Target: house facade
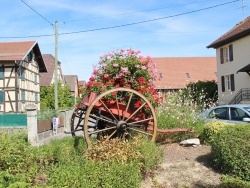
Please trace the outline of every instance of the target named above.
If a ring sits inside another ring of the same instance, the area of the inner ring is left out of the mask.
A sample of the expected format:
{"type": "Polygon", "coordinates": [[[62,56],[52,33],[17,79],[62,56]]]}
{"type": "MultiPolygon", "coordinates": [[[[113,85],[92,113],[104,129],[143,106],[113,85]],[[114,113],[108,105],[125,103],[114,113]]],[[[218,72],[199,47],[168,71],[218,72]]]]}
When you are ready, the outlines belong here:
{"type": "Polygon", "coordinates": [[[77,97],[79,97],[79,89],[78,76],[76,75],[64,75],[64,76],[66,83],[70,88],[71,95],[74,97],[74,102],[76,105],[77,100],[76,102],[77,97]]]}
{"type": "MultiPolygon", "coordinates": [[[[55,81],[55,57],[53,55],[49,54],[42,54],[43,59],[47,69],[47,72],[44,72],[40,74],[40,86],[48,86],[52,85],[55,81]]],[[[63,75],[61,66],[61,62],[59,60],[57,64],[58,65],[57,70],[57,81],[60,82],[61,82],[64,86],[65,82],[63,75]]]]}
{"type": "Polygon", "coordinates": [[[206,47],[216,49],[217,72],[218,82],[218,90],[219,104],[240,103],[245,103],[250,98],[246,95],[250,95],[250,41],[250,16],[244,20],[240,22],[234,27],[216,40],[206,47]]]}
{"type": "Polygon", "coordinates": [[[154,63],[156,63],[156,67],[158,71],[159,75],[159,79],[155,83],[155,87],[158,91],[160,96],[164,96],[169,93],[177,91],[186,87],[190,83],[200,81],[213,81],[213,80],[217,82],[217,78],[216,74],[217,70],[216,65],[216,57],[162,57],[160,58],[152,58],[154,63]]]}
{"type": "Polygon", "coordinates": [[[40,110],[40,81],[39,76],[41,72],[46,72],[47,70],[45,65],[37,42],[33,41],[27,41],[23,42],[0,42],[0,112],[20,112],[25,111],[25,106],[28,104],[35,104],[38,110],[40,110]]]}

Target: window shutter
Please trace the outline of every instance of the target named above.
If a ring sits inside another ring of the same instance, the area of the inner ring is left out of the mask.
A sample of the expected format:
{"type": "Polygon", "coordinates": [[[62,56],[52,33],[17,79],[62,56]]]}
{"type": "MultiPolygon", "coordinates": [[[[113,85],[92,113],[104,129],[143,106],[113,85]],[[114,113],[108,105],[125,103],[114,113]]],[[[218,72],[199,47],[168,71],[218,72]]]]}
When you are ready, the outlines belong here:
{"type": "Polygon", "coordinates": [[[226,91],[225,90],[225,87],[224,76],[221,76],[221,80],[222,92],[226,91]]]}
{"type": "Polygon", "coordinates": [[[220,61],[222,65],[224,62],[223,52],[223,48],[220,48],[220,61]]]}
{"type": "Polygon", "coordinates": [[[229,47],[229,57],[230,59],[228,60],[233,61],[233,44],[230,44],[229,47]]]}
{"type": "Polygon", "coordinates": [[[231,91],[235,91],[235,87],[234,78],[234,74],[231,74],[230,77],[231,87],[231,91]]]}

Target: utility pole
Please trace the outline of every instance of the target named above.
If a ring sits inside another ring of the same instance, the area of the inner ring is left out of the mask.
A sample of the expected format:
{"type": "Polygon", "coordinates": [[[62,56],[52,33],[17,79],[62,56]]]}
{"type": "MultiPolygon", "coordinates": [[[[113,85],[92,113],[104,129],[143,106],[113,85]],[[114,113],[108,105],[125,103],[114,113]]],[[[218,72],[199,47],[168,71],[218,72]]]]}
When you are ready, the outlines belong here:
{"type": "Polygon", "coordinates": [[[55,110],[57,113],[58,109],[58,23],[59,22],[55,21],[55,67],[54,72],[55,70],[54,75],[54,87],[55,103],[55,110]]]}

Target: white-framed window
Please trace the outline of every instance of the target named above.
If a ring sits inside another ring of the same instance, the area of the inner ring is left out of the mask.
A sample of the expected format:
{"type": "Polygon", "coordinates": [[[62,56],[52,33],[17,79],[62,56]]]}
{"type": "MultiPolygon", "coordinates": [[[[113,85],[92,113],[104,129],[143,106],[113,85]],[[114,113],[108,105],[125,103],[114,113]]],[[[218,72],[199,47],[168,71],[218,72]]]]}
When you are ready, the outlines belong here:
{"type": "Polygon", "coordinates": [[[21,102],[25,102],[26,101],[25,98],[25,91],[23,90],[21,90],[21,102]]]}
{"type": "Polygon", "coordinates": [[[234,74],[228,74],[230,75],[225,75],[221,77],[221,82],[222,92],[232,91],[236,90],[235,89],[234,74]]]}
{"type": "Polygon", "coordinates": [[[35,93],[35,103],[38,103],[38,93],[35,93]]]}
{"type": "Polygon", "coordinates": [[[233,61],[233,44],[232,44],[225,46],[221,48],[220,49],[220,58],[221,64],[233,61]]]}
{"type": "Polygon", "coordinates": [[[37,83],[37,74],[34,74],[34,81],[36,85],[37,83]]]}
{"type": "Polygon", "coordinates": [[[21,67],[21,79],[24,80],[25,80],[25,68],[23,67],[21,67]]]}
{"type": "Polygon", "coordinates": [[[225,87],[226,91],[231,91],[231,82],[230,75],[226,75],[225,78],[225,87]]]}

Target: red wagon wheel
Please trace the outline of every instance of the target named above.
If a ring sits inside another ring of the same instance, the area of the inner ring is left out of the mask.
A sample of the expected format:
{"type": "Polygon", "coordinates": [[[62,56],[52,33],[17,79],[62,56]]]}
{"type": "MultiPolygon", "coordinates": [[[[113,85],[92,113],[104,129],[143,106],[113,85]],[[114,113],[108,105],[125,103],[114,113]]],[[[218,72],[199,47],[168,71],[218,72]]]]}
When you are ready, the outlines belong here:
{"type": "Polygon", "coordinates": [[[89,105],[85,114],[84,123],[84,136],[87,143],[90,148],[92,143],[98,139],[104,140],[108,140],[114,138],[125,139],[129,139],[137,137],[150,139],[150,140],[154,141],[156,137],[157,121],[155,111],[152,105],[145,96],[134,90],[126,88],[116,88],[105,92],[96,97],[90,105],[89,105]],[[93,122],[95,122],[95,127],[93,127],[93,122]]]}

